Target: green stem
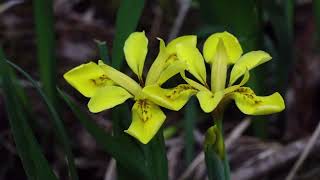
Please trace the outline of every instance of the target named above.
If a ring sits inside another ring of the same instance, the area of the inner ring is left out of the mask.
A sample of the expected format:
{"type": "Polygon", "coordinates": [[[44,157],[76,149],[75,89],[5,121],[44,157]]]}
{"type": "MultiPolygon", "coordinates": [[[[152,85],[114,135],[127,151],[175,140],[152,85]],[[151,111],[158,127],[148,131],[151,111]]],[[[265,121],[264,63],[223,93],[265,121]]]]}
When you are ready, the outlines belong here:
{"type": "Polygon", "coordinates": [[[217,108],[217,110],[213,112],[213,117],[215,124],[216,124],[219,131],[218,132],[220,133],[219,137],[221,137],[221,141],[217,141],[222,143],[218,146],[222,146],[222,159],[224,167],[224,170],[225,180],[230,180],[230,168],[227,155],[226,149],[224,141],[223,130],[223,120],[224,110],[217,108]]]}

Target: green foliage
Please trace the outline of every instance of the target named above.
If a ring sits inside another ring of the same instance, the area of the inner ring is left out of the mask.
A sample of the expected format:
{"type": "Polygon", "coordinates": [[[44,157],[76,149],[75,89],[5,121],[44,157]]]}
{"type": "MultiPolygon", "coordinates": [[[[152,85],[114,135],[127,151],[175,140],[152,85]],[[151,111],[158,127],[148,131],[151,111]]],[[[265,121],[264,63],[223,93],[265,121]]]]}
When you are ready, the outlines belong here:
{"type": "Polygon", "coordinates": [[[117,14],[116,25],[116,31],[114,40],[113,44],[112,55],[112,66],[115,68],[120,69],[122,64],[123,64],[123,55],[124,57],[123,50],[124,43],[129,34],[135,31],[135,30],[138,24],[144,5],[144,0],[122,0],[121,3],[120,7],[117,14]]]}
{"type": "Polygon", "coordinates": [[[54,105],[52,104],[50,100],[34,79],[27,73],[22,69],[16,65],[8,61],[9,64],[18,71],[24,76],[32,83],[33,87],[35,87],[39,94],[43,99],[48,108],[50,114],[52,118],[56,136],[57,136],[61,144],[65,154],[66,154],[67,162],[69,169],[70,177],[72,180],[76,180],[79,179],[77,174],[76,169],[74,162],[74,158],[72,152],[66,131],[62,122],[63,122],[56,110],[54,105]]]}
{"type": "Polygon", "coordinates": [[[53,8],[53,0],[34,0],[33,3],[34,14],[35,24],[35,29],[37,41],[37,55],[39,68],[40,78],[43,85],[44,90],[51,102],[55,105],[57,105],[56,82],[56,69],[55,50],[54,31],[53,8]]]}
{"type": "Polygon", "coordinates": [[[195,128],[195,121],[197,118],[197,108],[196,103],[197,103],[195,98],[191,98],[185,108],[184,126],[185,136],[185,159],[187,164],[191,163],[191,162],[194,157],[194,143],[195,145],[194,139],[193,132],[195,128]]]}
{"type": "Polygon", "coordinates": [[[0,77],[4,85],[2,86],[5,100],[6,110],[9,120],[13,136],[16,144],[16,148],[22,162],[22,164],[26,172],[28,179],[32,180],[35,179],[41,179],[56,180],[58,179],[53,172],[49,164],[42,153],[39,145],[34,136],[26,118],[25,113],[23,110],[22,103],[23,100],[18,96],[16,79],[8,64],[6,63],[5,56],[0,48],[0,77]]]}

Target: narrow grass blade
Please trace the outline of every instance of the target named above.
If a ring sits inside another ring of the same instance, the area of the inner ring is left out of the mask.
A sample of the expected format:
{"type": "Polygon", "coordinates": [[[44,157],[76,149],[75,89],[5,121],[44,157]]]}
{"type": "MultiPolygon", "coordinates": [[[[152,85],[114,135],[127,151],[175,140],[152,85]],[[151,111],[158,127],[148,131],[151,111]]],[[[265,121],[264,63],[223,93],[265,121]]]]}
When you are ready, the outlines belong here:
{"type": "Polygon", "coordinates": [[[140,174],[143,178],[147,173],[144,164],[144,158],[141,150],[137,143],[134,142],[131,137],[127,135],[111,136],[89,118],[88,115],[81,111],[74,102],[70,100],[70,99],[66,94],[59,90],[60,95],[68,105],[71,109],[77,118],[81,123],[94,138],[100,146],[101,145],[104,149],[104,150],[117,160],[118,163],[128,171],[133,172],[133,174],[140,174]]]}
{"type": "Polygon", "coordinates": [[[185,138],[185,156],[186,164],[190,164],[194,157],[194,139],[193,132],[195,128],[195,121],[197,118],[197,112],[196,99],[192,98],[191,98],[185,108],[184,126],[185,138]]]}
{"type": "Polygon", "coordinates": [[[117,14],[116,25],[116,31],[112,49],[112,66],[117,69],[121,68],[121,66],[123,63],[123,55],[124,57],[123,50],[124,42],[131,32],[135,31],[136,28],[141,14],[144,6],[144,0],[122,0],[117,14]]]}
{"type": "Polygon", "coordinates": [[[69,168],[70,178],[73,180],[77,180],[79,179],[77,174],[76,169],[74,162],[74,158],[72,152],[67,134],[61,119],[54,106],[49,99],[42,89],[41,89],[37,83],[31,76],[18,66],[9,61],[7,61],[12,67],[18,71],[29,80],[36,89],[40,95],[43,99],[48,108],[49,112],[52,117],[53,123],[55,128],[56,134],[59,139],[59,140],[63,147],[64,153],[66,154],[67,162],[69,168]]]}
{"type": "Polygon", "coordinates": [[[108,51],[108,47],[105,41],[94,40],[96,41],[94,42],[96,42],[99,49],[99,52],[101,60],[106,64],[110,64],[109,54],[108,51]]]}
{"type": "Polygon", "coordinates": [[[6,108],[8,116],[10,123],[12,133],[16,144],[16,148],[19,155],[21,159],[22,163],[27,175],[29,180],[39,179],[58,180],[51,168],[49,164],[42,153],[40,147],[35,138],[30,127],[27,122],[24,115],[25,114],[22,108],[23,103],[20,97],[21,96],[17,96],[17,89],[14,83],[15,81],[13,73],[10,68],[6,62],[2,49],[0,49],[0,79],[2,79],[3,85],[3,90],[5,101],[6,108]]]}
{"type": "Polygon", "coordinates": [[[36,35],[37,39],[37,55],[39,67],[40,77],[45,92],[48,97],[53,104],[57,106],[56,83],[56,65],[54,43],[54,37],[53,2],[52,0],[34,0],[33,3],[34,14],[36,35]]]}

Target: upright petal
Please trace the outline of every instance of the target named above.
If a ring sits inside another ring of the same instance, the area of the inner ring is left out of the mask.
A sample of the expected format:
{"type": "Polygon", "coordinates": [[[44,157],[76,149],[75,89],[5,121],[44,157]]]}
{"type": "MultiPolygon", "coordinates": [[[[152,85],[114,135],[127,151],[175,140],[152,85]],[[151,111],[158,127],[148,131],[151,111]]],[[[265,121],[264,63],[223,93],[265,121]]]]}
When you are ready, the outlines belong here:
{"type": "Polygon", "coordinates": [[[135,96],[138,96],[141,92],[142,89],[140,85],[135,81],[125,74],[105,64],[101,61],[99,61],[99,65],[107,75],[110,79],[120,86],[124,88],[128,91],[135,96]]]}
{"type": "Polygon", "coordinates": [[[98,89],[106,85],[112,85],[113,83],[107,76],[105,72],[95,63],[93,62],[88,62],[90,63],[83,64],[72,69],[66,73],[64,75],[64,79],[82,94],[86,97],[93,97],[97,90],[98,89]]]}
{"type": "Polygon", "coordinates": [[[206,84],[206,69],[205,65],[204,60],[199,50],[195,47],[189,45],[179,44],[176,46],[177,52],[178,60],[186,62],[187,66],[187,71],[188,71],[197,79],[203,84],[206,84]]]}
{"type": "Polygon", "coordinates": [[[148,99],[157,104],[168,109],[177,111],[181,109],[187,102],[191,96],[197,92],[197,90],[191,86],[187,84],[180,84],[174,88],[168,89],[161,88],[161,87],[156,85],[144,87],[143,91],[146,95],[148,99]]]}
{"type": "Polygon", "coordinates": [[[216,33],[212,34],[205,42],[204,44],[203,51],[204,57],[207,63],[212,63],[212,59],[214,58],[216,51],[219,39],[221,38],[226,48],[227,54],[229,58],[229,60],[228,64],[233,64],[236,62],[243,52],[241,46],[236,37],[229,33],[225,31],[226,32],[216,33]]]}
{"type": "Polygon", "coordinates": [[[261,64],[266,62],[272,59],[272,57],[267,53],[263,51],[252,51],[250,52],[245,54],[241,57],[240,58],[233,67],[231,72],[229,84],[231,85],[241,76],[245,73],[246,69],[249,70],[250,70],[261,64]]]}
{"type": "Polygon", "coordinates": [[[90,100],[88,104],[88,107],[91,112],[95,113],[100,112],[104,110],[109,109],[113,107],[123,103],[124,102],[128,99],[133,97],[131,94],[124,89],[120,87],[116,86],[106,86],[97,90],[97,91],[93,97],[90,100]]]}
{"type": "Polygon", "coordinates": [[[212,112],[218,105],[224,96],[224,95],[223,91],[219,91],[215,93],[213,93],[210,91],[202,91],[198,92],[196,96],[197,96],[200,106],[203,111],[207,113],[212,112]]]}
{"type": "Polygon", "coordinates": [[[141,143],[146,144],[151,140],[160,128],[165,120],[166,116],[165,115],[160,108],[160,107],[153,103],[147,100],[138,100],[134,105],[132,109],[132,121],[130,126],[125,132],[129,134],[139,140],[141,143]]]}
{"type": "Polygon", "coordinates": [[[233,99],[234,99],[237,106],[243,113],[250,115],[266,115],[274,113],[281,112],[285,107],[284,101],[281,95],[277,92],[272,94],[273,95],[265,96],[256,96],[252,90],[250,88],[246,87],[242,87],[231,93],[227,96],[233,99]]]}
{"type": "Polygon", "coordinates": [[[173,62],[165,68],[163,69],[157,82],[158,85],[162,85],[164,83],[169,79],[175,75],[179,73],[184,71],[187,67],[186,63],[181,61],[176,61],[174,62],[173,62]]]}
{"type": "Polygon", "coordinates": [[[167,53],[164,41],[160,38],[158,38],[159,42],[159,51],[158,55],[155,60],[152,64],[146,78],[145,86],[156,84],[163,70],[167,65],[167,59],[169,58],[169,54],[167,53]]]}
{"type": "Polygon", "coordinates": [[[142,32],[135,32],[131,34],[125,42],[124,47],[124,52],[126,60],[129,66],[136,75],[137,75],[141,80],[143,71],[144,64],[148,49],[148,40],[146,36],[144,31],[142,32]]]}
{"type": "Polygon", "coordinates": [[[176,46],[179,44],[185,45],[187,46],[196,47],[197,41],[197,37],[194,35],[185,35],[187,36],[182,36],[177,38],[173,40],[167,45],[166,50],[167,48],[167,53],[171,55],[174,54],[176,54],[176,46]]]}
{"type": "Polygon", "coordinates": [[[212,92],[217,92],[222,90],[225,89],[227,74],[227,67],[228,59],[229,59],[227,55],[226,48],[222,39],[219,39],[217,46],[217,49],[215,55],[212,60],[211,71],[211,88],[212,92]]]}

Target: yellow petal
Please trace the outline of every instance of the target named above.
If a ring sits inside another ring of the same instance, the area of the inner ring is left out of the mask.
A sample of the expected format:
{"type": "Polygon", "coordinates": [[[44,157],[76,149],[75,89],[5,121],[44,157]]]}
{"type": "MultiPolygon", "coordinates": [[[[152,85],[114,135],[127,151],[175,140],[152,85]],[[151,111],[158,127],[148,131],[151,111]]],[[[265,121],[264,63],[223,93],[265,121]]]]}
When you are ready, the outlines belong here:
{"type": "Polygon", "coordinates": [[[158,38],[159,42],[160,42],[159,47],[159,53],[157,57],[153,63],[152,64],[146,78],[146,83],[145,81],[146,86],[148,85],[152,85],[156,84],[161,74],[161,73],[166,66],[166,62],[169,57],[169,54],[167,53],[164,41],[160,38],[158,38]]]}
{"type": "Polygon", "coordinates": [[[194,35],[185,35],[187,36],[182,36],[177,38],[173,40],[167,45],[166,49],[168,54],[173,55],[171,54],[176,54],[176,46],[179,44],[185,45],[187,46],[196,47],[197,41],[197,37],[194,35]]]}
{"type": "Polygon", "coordinates": [[[247,83],[250,77],[250,74],[248,70],[247,69],[240,83],[235,85],[233,85],[228,87],[224,90],[225,94],[227,94],[236,90],[247,83]]]}
{"type": "Polygon", "coordinates": [[[141,79],[145,60],[148,49],[148,40],[146,36],[144,31],[142,32],[135,32],[130,35],[125,42],[124,47],[124,52],[127,63],[134,73],[141,79]]]}
{"type": "Polygon", "coordinates": [[[212,92],[217,92],[222,90],[225,89],[226,80],[227,76],[227,68],[228,58],[225,46],[223,40],[220,38],[217,45],[217,49],[212,61],[211,70],[211,86],[212,92]]]}
{"type": "Polygon", "coordinates": [[[181,61],[176,61],[174,62],[169,65],[164,69],[163,70],[160,75],[159,79],[157,80],[157,84],[160,85],[161,85],[169,79],[175,75],[179,73],[184,71],[187,67],[185,63],[181,61]]]}
{"type": "Polygon", "coordinates": [[[180,44],[176,45],[178,60],[186,62],[187,66],[187,71],[188,71],[197,79],[203,84],[207,83],[206,82],[206,69],[205,65],[204,60],[200,52],[196,47],[188,45],[180,44]]]}
{"type": "Polygon", "coordinates": [[[267,53],[263,51],[251,51],[251,52],[244,54],[236,63],[233,67],[231,72],[229,85],[230,84],[231,85],[241,76],[245,73],[246,69],[250,70],[261,64],[266,62],[272,59],[272,57],[267,53]]]}
{"type": "Polygon", "coordinates": [[[128,91],[135,96],[138,96],[141,92],[142,89],[140,85],[135,81],[125,74],[105,64],[101,61],[99,61],[99,65],[112,81],[113,81],[118,85],[124,88],[128,91]]]}
{"type": "Polygon", "coordinates": [[[104,110],[109,109],[117,105],[121,104],[127,100],[128,98],[132,98],[133,96],[128,92],[124,89],[120,87],[116,86],[106,86],[97,90],[95,94],[90,100],[88,104],[88,107],[91,112],[95,113],[100,112],[104,110]]]}
{"type": "Polygon", "coordinates": [[[244,113],[250,115],[266,115],[274,113],[281,112],[285,107],[284,101],[281,95],[277,92],[272,94],[273,95],[265,96],[256,96],[252,90],[250,88],[246,87],[242,87],[231,93],[229,95],[230,97],[235,100],[235,102],[238,108],[244,113]]]}
{"type": "Polygon", "coordinates": [[[198,100],[203,111],[207,113],[212,112],[218,105],[221,100],[224,96],[224,95],[223,91],[219,91],[213,94],[211,91],[202,91],[198,92],[196,96],[197,96],[198,100]]]}
{"type": "Polygon", "coordinates": [[[113,83],[106,75],[106,74],[97,64],[93,62],[88,62],[90,63],[83,64],[72,69],[66,73],[64,75],[64,79],[72,86],[76,89],[82,94],[86,97],[92,97],[98,89],[106,85],[112,85],[113,83]]]}
{"type": "Polygon", "coordinates": [[[190,85],[196,89],[200,91],[206,91],[209,89],[205,86],[204,86],[201,84],[191,79],[186,77],[185,72],[181,72],[180,74],[183,79],[190,85]]]}
{"type": "Polygon", "coordinates": [[[227,54],[229,58],[229,60],[228,64],[233,64],[236,62],[243,52],[241,46],[236,37],[229,33],[225,31],[226,32],[216,33],[212,34],[205,42],[204,44],[203,51],[204,57],[207,63],[212,63],[212,59],[214,58],[216,51],[219,39],[221,38],[226,48],[227,54]]]}
{"type": "Polygon", "coordinates": [[[138,100],[134,105],[132,109],[132,121],[130,127],[124,131],[139,140],[141,143],[146,144],[153,138],[162,125],[165,120],[166,116],[165,115],[160,108],[160,107],[153,103],[147,100],[138,100]]]}
{"type": "Polygon", "coordinates": [[[159,105],[168,109],[177,111],[181,109],[184,106],[191,96],[197,92],[198,91],[191,86],[187,84],[180,84],[174,88],[168,89],[161,88],[160,86],[154,85],[150,86],[146,86],[143,90],[147,97],[149,99],[153,102],[159,105]]]}

